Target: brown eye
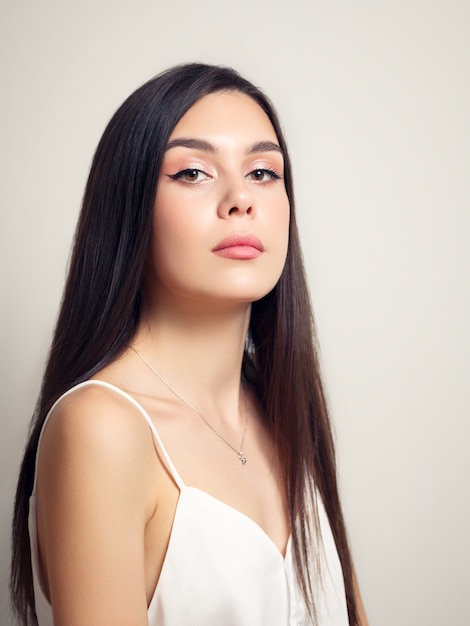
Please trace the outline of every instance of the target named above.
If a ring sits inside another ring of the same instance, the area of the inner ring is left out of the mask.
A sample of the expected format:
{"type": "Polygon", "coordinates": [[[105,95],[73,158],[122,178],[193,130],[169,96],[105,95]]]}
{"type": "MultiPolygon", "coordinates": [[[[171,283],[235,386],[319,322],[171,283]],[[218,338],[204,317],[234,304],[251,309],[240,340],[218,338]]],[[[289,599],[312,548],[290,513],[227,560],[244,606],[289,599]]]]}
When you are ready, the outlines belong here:
{"type": "Polygon", "coordinates": [[[194,168],[188,168],[169,176],[172,180],[181,180],[182,182],[195,184],[201,182],[211,177],[201,170],[194,168]]]}
{"type": "Polygon", "coordinates": [[[189,170],[184,170],[182,173],[182,178],[188,182],[196,182],[198,179],[199,174],[199,170],[195,169],[187,169],[189,170]]]}
{"type": "Polygon", "coordinates": [[[253,179],[257,181],[262,181],[264,178],[265,174],[265,170],[259,169],[258,170],[254,170],[251,174],[253,179]]]}
{"type": "Polygon", "coordinates": [[[256,169],[249,173],[250,179],[256,182],[268,182],[274,180],[280,179],[280,177],[277,173],[273,171],[268,169],[260,168],[261,169],[256,169]]]}

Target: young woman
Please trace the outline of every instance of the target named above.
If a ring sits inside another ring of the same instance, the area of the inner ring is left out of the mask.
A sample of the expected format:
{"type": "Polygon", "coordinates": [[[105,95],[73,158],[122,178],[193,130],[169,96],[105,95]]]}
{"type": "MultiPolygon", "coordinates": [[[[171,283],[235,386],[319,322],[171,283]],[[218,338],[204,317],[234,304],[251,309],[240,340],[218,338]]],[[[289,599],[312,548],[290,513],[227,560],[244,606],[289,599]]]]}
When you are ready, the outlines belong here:
{"type": "Polygon", "coordinates": [[[296,227],[290,165],[286,145],[273,107],[261,92],[231,69],[197,64],[175,67],[145,84],[127,99],[111,120],[97,148],[86,190],[61,310],[18,485],[14,525],[12,588],[14,605],[23,624],[67,626],[81,625],[261,626],[366,624],[354,576],[338,494],[333,443],[315,350],[313,324],[296,227]]]}

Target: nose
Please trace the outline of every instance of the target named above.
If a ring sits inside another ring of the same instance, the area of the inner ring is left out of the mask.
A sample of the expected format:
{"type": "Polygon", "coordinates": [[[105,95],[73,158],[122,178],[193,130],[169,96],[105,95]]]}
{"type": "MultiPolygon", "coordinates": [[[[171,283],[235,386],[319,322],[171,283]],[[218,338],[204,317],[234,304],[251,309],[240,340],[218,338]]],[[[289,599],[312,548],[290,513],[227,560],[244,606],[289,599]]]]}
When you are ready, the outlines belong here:
{"type": "Polygon", "coordinates": [[[218,215],[223,219],[227,219],[231,217],[247,215],[251,217],[255,215],[256,211],[254,195],[250,188],[249,183],[244,179],[240,180],[232,180],[228,183],[224,194],[219,202],[218,211],[218,215]]]}

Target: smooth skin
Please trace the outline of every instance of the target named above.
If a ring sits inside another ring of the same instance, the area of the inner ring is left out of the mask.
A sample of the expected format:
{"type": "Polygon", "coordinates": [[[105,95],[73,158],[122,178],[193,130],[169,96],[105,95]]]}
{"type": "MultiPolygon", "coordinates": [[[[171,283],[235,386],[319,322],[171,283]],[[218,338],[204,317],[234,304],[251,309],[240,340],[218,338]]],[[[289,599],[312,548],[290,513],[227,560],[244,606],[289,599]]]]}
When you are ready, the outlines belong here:
{"type": "MultiPolygon", "coordinates": [[[[231,91],[205,96],[184,115],[171,135],[157,186],[152,237],[144,277],[145,312],[132,345],[235,447],[239,446],[245,422],[245,405],[249,418],[244,451],[248,460],[243,467],[235,454],[189,407],[171,393],[130,349],[95,376],[130,393],[149,412],[184,483],[201,489],[247,515],[262,528],[283,555],[290,532],[286,503],[269,431],[265,427],[253,391],[240,385],[241,364],[252,302],[269,292],[278,280],[284,264],[288,240],[289,206],[283,182],[283,160],[274,130],[262,109],[247,96],[231,91]],[[231,235],[256,237],[262,244],[262,251],[240,260],[240,249],[221,257],[216,246],[231,235]]],[[[89,386],[65,398],[53,412],[45,429],[38,460],[38,532],[45,591],[52,604],[55,626],[96,625],[143,626],[148,624],[147,611],[162,568],[179,494],[140,412],[111,390],[89,386]]]]}

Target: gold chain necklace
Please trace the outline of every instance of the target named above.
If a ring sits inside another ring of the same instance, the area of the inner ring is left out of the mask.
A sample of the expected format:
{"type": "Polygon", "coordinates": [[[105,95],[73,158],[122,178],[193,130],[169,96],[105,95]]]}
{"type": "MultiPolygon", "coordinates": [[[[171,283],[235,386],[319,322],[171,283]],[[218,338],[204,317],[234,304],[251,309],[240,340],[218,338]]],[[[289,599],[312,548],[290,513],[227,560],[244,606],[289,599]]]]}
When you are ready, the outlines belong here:
{"type": "Polygon", "coordinates": [[[145,358],[141,353],[132,346],[129,346],[160,381],[181,401],[198,415],[202,420],[230,449],[234,451],[241,463],[245,466],[247,459],[243,452],[247,429],[248,419],[248,414],[245,397],[243,392],[245,412],[245,422],[242,436],[239,448],[238,450],[221,435],[206,419],[197,408],[179,394],[160,374],[145,358]]]}

